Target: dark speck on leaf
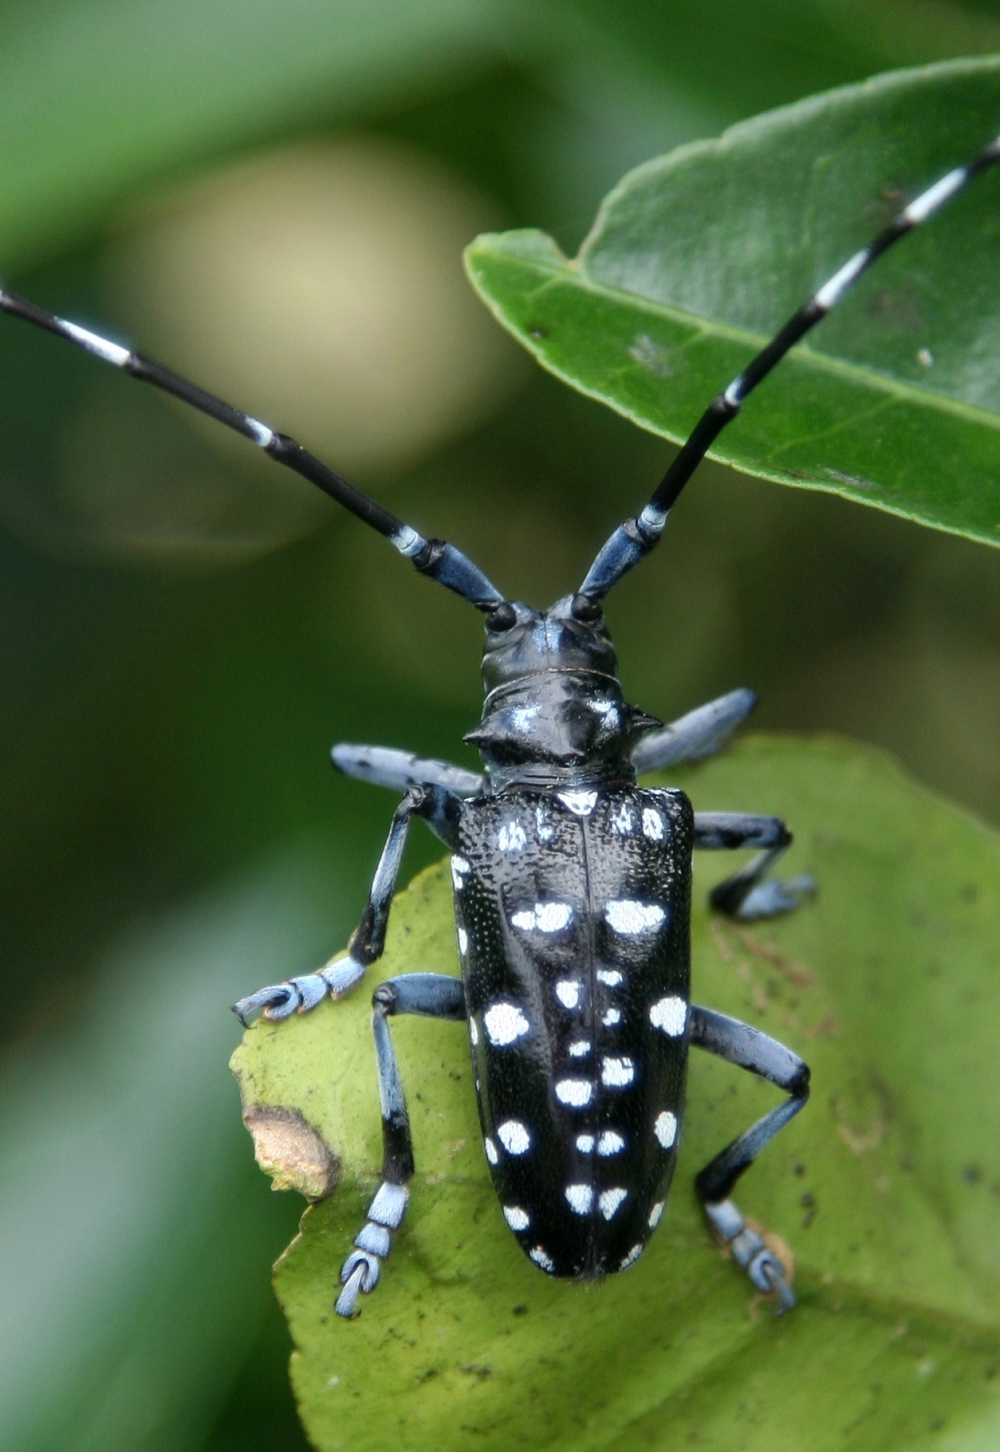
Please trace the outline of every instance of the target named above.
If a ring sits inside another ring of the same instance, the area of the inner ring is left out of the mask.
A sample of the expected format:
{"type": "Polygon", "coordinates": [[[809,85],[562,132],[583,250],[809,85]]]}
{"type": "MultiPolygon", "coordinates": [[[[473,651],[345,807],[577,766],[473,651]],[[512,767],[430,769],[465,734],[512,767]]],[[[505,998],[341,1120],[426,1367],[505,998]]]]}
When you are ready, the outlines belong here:
{"type": "Polygon", "coordinates": [[[529,327],[530,336],[539,341],[549,336],[549,329],[539,324],[534,324],[529,327]]]}
{"type": "Polygon", "coordinates": [[[964,1182],[971,1185],[978,1184],[982,1178],[982,1170],[977,1164],[968,1164],[961,1169],[961,1176],[964,1182]]]}
{"type": "Polygon", "coordinates": [[[512,1308],[512,1314],[516,1316],[526,1315],[528,1311],[528,1306],[522,1303],[517,1305],[512,1308]]]}

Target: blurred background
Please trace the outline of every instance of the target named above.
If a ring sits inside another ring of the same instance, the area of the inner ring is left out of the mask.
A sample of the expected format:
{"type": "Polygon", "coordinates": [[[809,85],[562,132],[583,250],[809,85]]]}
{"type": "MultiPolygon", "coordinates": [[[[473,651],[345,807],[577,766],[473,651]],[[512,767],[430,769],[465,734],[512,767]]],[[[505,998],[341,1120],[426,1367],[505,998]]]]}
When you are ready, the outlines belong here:
{"type": "MultiPolygon", "coordinates": [[[[324,961],[355,923],[393,805],[389,794],[333,776],[326,753],[336,739],[371,740],[473,762],[459,738],[478,718],[479,617],[403,565],[379,539],[238,439],[9,318],[0,325],[0,787],[4,1009],[0,1030],[0,1445],[12,1451],[304,1449],[284,1372],[290,1344],[269,1289],[269,1264],[294,1232],[301,1201],[272,1193],[254,1165],[226,1062],[239,1030],[227,1007],[239,994],[324,961]]],[[[630,165],[764,109],[892,67],[1000,50],[1000,3],[941,0],[533,0],[283,0],[0,0],[0,267],[6,286],[140,348],[299,438],[424,531],[457,541],[510,593],[541,605],[576,585],[600,541],[657,481],[670,449],[544,376],[498,331],[463,279],[460,250],[481,229],[538,224],[575,251],[603,194],[630,165]]],[[[666,719],[738,684],[760,691],[759,727],[843,731],[891,749],[917,777],[1000,823],[1000,554],[832,498],[777,488],[705,466],[659,551],[616,592],[609,616],[631,700],[666,719]]],[[[406,874],[438,855],[429,833],[414,832],[406,874]]]]}

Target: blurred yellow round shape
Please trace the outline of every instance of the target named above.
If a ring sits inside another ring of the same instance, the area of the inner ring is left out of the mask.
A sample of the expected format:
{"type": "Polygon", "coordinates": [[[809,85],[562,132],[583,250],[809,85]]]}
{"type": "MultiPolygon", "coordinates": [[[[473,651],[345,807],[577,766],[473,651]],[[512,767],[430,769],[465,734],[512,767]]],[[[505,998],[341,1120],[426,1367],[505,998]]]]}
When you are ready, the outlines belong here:
{"type": "MultiPolygon", "coordinates": [[[[278,149],[198,180],[134,227],[110,257],[109,281],[128,308],[137,346],[300,442],[362,486],[399,473],[453,435],[466,430],[504,400],[521,371],[519,354],[472,293],[462,270],[461,249],[479,231],[498,224],[495,205],[415,149],[374,137],[358,136],[334,142],[310,142],[278,149]]],[[[224,446],[225,431],[211,424],[211,436],[224,446]]]]}

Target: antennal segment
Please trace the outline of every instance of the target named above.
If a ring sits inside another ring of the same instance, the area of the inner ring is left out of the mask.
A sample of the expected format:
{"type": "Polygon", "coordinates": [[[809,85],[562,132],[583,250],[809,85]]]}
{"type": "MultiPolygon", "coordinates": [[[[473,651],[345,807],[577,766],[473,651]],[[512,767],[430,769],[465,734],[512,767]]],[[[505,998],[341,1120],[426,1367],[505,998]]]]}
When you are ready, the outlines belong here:
{"type": "Polygon", "coordinates": [[[132,376],[178,398],[252,441],[274,460],[301,475],[386,538],[423,573],[484,611],[493,610],[504,598],[482,571],[459,550],[443,540],[427,539],[296,442],[141,355],[0,289],[0,310],[52,332],[132,376]]]}
{"type": "Polygon", "coordinates": [[[1000,159],[1000,137],[995,138],[966,165],[953,169],[904,208],[869,245],[856,253],[806,301],[748,366],[711,402],[671,464],[656,491],[639,515],[626,521],[605,541],[578,592],[595,599],[603,597],[615,583],[658,543],[673,504],[722,429],[737,415],[745,399],[797,342],[827,314],[862,273],[898,239],[925,221],[979,173],[1000,159]]]}

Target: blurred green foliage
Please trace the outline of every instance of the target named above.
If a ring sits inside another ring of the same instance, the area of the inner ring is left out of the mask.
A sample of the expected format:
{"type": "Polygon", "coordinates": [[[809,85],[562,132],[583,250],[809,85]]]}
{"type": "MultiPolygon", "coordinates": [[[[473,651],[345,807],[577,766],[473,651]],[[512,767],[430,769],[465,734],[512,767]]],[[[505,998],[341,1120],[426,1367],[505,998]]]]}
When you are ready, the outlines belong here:
{"type": "MultiPolygon", "coordinates": [[[[273,1318],[267,1268],[295,1225],[294,1197],[272,1197],[253,1166],[224,1059],[239,1035],[224,1005],[262,981],[316,966],[353,926],[388,819],[388,799],[331,775],[325,756],[334,739],[378,740],[448,757],[478,714],[478,621],[337,513],[269,521],[270,539],[236,570],[207,572],[183,550],[158,560],[101,538],[80,487],[84,464],[126,481],[147,504],[180,472],[239,500],[264,497],[257,465],[87,358],[9,321],[0,330],[0,609],[0,698],[5,1104],[0,1212],[3,1240],[1,1441],[15,1450],[302,1448],[283,1380],[288,1341],[273,1318]]],[[[482,225],[540,226],[575,251],[603,194],[629,166],[771,106],[890,67],[1000,49],[1000,8],[938,0],[716,0],[712,3],[367,3],[24,0],[0,5],[0,265],[7,285],[145,346],[129,241],[175,206],[173,189],[301,137],[338,145],[347,128],[406,146],[485,200],[482,225]]],[[[842,729],[892,747],[920,777],[1000,819],[1000,568],[994,553],[828,499],[799,496],[706,467],[690,490],[663,549],[617,591],[610,617],[629,697],[663,717],[741,682],[761,691],[763,725],[842,729]]],[[[413,523],[465,545],[505,587],[539,604],[573,586],[603,537],[661,473],[665,446],[538,373],[484,421],[455,421],[451,439],[378,486],[413,523]]],[[[437,855],[433,843],[414,832],[413,867],[437,855]]]]}

